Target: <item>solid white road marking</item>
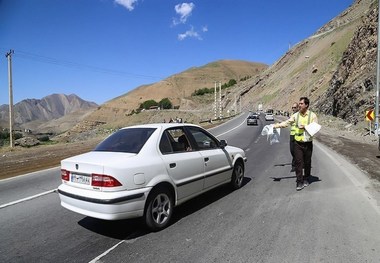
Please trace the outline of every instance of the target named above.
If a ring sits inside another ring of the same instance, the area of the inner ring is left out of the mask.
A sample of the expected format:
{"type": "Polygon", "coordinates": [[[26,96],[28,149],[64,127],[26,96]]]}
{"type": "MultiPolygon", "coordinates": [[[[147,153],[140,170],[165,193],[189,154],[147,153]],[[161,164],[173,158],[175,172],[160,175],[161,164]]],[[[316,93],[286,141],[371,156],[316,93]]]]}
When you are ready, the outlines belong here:
{"type": "Polygon", "coordinates": [[[8,203],[1,205],[0,204],[0,209],[13,205],[26,201],[33,200],[31,199],[37,198],[41,196],[49,194],[54,192],[58,189],[54,189],[41,193],[31,196],[21,199],[8,203]]]}
{"type": "Polygon", "coordinates": [[[245,124],[245,120],[243,120],[243,122],[237,126],[225,132],[218,135],[215,136],[218,137],[228,133],[238,128],[242,125],[245,124]]]}
{"type": "Polygon", "coordinates": [[[377,204],[377,200],[366,190],[366,185],[370,184],[368,177],[364,175],[362,171],[359,170],[356,166],[351,164],[338,154],[336,154],[333,157],[329,152],[330,149],[326,146],[316,141],[315,144],[325,155],[329,157],[331,161],[335,163],[341,170],[345,175],[354,185],[358,190],[365,198],[377,213],[380,215],[380,209],[377,204]]]}
{"type": "Polygon", "coordinates": [[[1,178],[0,183],[14,180],[17,180],[27,176],[30,176],[35,174],[36,175],[42,172],[47,172],[51,171],[55,169],[59,169],[61,167],[59,166],[51,168],[50,168],[43,170],[38,171],[29,173],[16,176],[4,179],[2,179],[1,178]]]}
{"type": "Polygon", "coordinates": [[[134,238],[136,239],[128,240],[123,240],[119,242],[112,247],[106,251],[89,262],[90,263],[97,263],[101,258],[105,256],[111,252],[116,248],[123,243],[126,243],[131,244],[135,242],[138,238],[134,238]]]}

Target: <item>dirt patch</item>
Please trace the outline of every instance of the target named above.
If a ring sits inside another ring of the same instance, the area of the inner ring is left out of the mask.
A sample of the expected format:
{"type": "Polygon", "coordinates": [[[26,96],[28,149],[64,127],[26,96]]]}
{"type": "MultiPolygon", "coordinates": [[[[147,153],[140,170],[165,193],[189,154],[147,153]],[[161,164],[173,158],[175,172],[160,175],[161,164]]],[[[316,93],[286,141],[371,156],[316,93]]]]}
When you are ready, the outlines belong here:
{"type": "Polygon", "coordinates": [[[0,150],[0,162],[1,166],[0,173],[0,180],[3,179],[19,175],[53,167],[59,166],[61,160],[68,157],[90,151],[98,144],[101,139],[92,139],[88,141],[62,144],[39,146],[28,148],[15,147],[14,149],[6,148],[0,150]]]}
{"type": "Polygon", "coordinates": [[[380,152],[378,148],[378,144],[376,136],[373,135],[371,136],[361,138],[359,137],[355,139],[353,138],[340,135],[333,135],[332,133],[337,131],[330,130],[322,132],[318,136],[317,140],[337,152],[346,157],[351,163],[356,165],[363,171],[367,174],[369,178],[374,179],[380,181],[380,152]]]}

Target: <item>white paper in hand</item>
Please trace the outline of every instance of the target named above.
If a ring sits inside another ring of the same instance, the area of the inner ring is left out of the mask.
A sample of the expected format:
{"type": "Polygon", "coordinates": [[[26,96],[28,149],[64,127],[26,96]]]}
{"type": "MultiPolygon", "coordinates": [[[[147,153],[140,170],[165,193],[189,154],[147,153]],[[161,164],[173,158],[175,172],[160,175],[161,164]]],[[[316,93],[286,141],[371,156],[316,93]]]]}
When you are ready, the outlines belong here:
{"type": "Polygon", "coordinates": [[[310,136],[314,136],[321,128],[321,127],[322,126],[317,123],[313,122],[305,126],[305,130],[307,131],[310,136]]]}

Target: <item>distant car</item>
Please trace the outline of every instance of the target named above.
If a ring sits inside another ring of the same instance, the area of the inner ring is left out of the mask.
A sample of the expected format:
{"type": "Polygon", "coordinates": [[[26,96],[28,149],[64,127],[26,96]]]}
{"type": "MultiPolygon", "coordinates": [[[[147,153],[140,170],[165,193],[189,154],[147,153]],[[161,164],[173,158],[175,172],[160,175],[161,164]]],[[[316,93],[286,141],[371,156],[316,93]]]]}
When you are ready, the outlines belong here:
{"type": "Polygon", "coordinates": [[[268,121],[274,121],[274,117],[272,113],[266,113],[265,116],[265,120],[268,121]]]}
{"type": "Polygon", "coordinates": [[[258,116],[256,115],[249,115],[247,118],[247,125],[258,125],[258,116]]]}
{"type": "Polygon", "coordinates": [[[235,189],[241,188],[243,181],[246,157],[244,150],[232,146],[228,146],[226,141],[217,139],[207,131],[197,125],[178,123],[164,123],[160,124],[148,124],[123,128],[111,135],[98,145],[93,151],[62,160],[61,165],[61,174],[62,184],[58,187],[58,191],[62,206],[72,211],[91,217],[108,220],[115,220],[139,217],[143,217],[146,225],[153,231],[161,230],[167,226],[173,214],[173,208],[178,205],[215,187],[228,183],[235,189]]]}

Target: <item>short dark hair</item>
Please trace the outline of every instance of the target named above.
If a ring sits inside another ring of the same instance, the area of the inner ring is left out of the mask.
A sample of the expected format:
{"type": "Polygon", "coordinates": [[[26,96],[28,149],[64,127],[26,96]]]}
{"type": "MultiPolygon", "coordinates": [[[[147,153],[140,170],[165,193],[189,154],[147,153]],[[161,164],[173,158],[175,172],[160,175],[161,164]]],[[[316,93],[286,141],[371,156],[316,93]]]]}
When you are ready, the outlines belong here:
{"type": "Polygon", "coordinates": [[[310,101],[309,100],[307,97],[302,97],[301,96],[300,101],[303,100],[305,104],[305,105],[309,106],[310,101]]]}

